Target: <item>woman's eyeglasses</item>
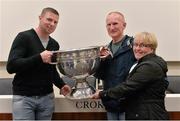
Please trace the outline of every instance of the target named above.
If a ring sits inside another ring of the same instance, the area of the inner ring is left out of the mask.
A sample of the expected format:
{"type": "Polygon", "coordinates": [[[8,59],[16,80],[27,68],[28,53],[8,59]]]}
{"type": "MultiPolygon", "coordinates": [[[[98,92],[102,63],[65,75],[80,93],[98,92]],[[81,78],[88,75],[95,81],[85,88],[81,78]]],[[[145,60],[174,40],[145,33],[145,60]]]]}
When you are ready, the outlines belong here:
{"type": "Polygon", "coordinates": [[[150,44],[146,44],[140,43],[142,44],[135,43],[134,42],[133,47],[141,47],[139,48],[151,47],[151,45],[150,44]]]}

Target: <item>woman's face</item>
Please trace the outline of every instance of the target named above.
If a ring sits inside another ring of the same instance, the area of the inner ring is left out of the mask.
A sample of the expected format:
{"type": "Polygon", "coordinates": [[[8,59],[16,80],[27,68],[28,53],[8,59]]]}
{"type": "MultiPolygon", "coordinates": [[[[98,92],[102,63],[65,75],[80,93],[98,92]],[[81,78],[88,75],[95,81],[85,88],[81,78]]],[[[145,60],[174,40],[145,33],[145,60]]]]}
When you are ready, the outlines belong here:
{"type": "Polygon", "coordinates": [[[146,44],[145,45],[142,37],[136,37],[133,45],[133,51],[136,59],[138,60],[146,55],[151,54],[149,53],[153,53],[153,50],[150,45],[146,44]]]}

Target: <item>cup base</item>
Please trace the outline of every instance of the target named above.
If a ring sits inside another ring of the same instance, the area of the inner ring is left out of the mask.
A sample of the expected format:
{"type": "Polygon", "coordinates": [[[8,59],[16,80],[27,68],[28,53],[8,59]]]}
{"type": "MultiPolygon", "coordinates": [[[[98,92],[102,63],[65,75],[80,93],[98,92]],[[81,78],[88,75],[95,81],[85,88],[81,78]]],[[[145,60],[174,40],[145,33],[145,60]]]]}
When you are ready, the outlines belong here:
{"type": "Polygon", "coordinates": [[[66,95],[66,98],[74,100],[72,99],[89,99],[87,98],[91,97],[91,95],[95,93],[95,89],[93,87],[89,86],[88,86],[84,88],[73,88],[71,92],[67,97],[66,95]]]}

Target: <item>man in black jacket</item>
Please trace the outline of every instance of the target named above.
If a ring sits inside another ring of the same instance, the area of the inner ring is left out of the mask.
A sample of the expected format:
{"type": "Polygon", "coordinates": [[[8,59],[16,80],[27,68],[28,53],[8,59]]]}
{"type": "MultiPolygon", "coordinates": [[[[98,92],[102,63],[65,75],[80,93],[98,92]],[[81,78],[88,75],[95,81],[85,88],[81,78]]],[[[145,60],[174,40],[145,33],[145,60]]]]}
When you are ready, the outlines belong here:
{"type": "Polygon", "coordinates": [[[39,17],[39,25],[37,28],[18,33],[12,45],[9,56],[7,64],[7,70],[10,74],[15,72],[15,76],[13,82],[13,120],[50,120],[52,116],[54,109],[54,102],[53,83],[60,89],[62,94],[64,95],[68,94],[71,90],[71,88],[63,82],[58,73],[54,65],[49,64],[51,61],[52,51],[59,50],[59,45],[56,40],[55,40],[49,35],[55,31],[59,18],[59,13],[55,9],[47,7],[43,9],[41,14],[39,17]]]}

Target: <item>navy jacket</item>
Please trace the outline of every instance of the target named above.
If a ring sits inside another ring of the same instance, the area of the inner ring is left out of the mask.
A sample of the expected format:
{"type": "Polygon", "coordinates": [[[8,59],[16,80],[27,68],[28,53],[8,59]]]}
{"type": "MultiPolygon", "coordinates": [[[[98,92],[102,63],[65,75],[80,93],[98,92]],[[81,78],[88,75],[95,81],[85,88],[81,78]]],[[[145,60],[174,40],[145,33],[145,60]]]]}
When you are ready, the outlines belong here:
{"type": "MultiPolygon", "coordinates": [[[[122,41],[121,49],[120,47],[117,52],[113,55],[113,58],[107,58],[106,60],[102,60],[99,68],[96,72],[95,76],[100,79],[103,80],[103,86],[104,90],[106,90],[119,84],[125,81],[128,75],[129,71],[131,67],[135,62],[136,60],[134,56],[132,48],[133,38],[126,35],[122,41]]],[[[123,111],[118,100],[109,99],[107,100],[102,100],[103,103],[106,109],[106,110],[116,112],[123,111]]],[[[113,42],[110,42],[109,47],[110,45],[113,42]]]]}

